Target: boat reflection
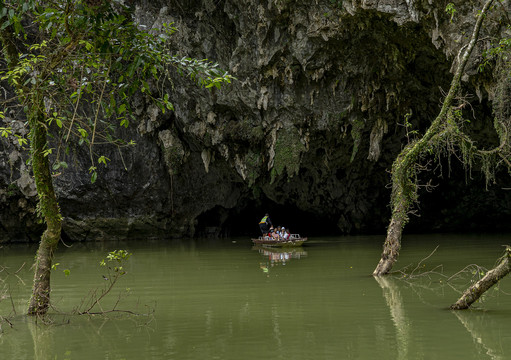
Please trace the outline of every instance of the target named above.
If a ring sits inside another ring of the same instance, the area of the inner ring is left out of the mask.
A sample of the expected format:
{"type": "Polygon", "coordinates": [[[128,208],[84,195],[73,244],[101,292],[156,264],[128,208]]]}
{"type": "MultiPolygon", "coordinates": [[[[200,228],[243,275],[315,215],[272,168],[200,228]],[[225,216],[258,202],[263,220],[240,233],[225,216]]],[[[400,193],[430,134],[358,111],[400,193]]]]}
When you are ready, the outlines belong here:
{"type": "Polygon", "coordinates": [[[251,250],[257,250],[260,254],[269,260],[265,263],[260,263],[261,270],[265,273],[269,273],[270,268],[279,265],[285,265],[292,259],[299,259],[307,257],[307,252],[302,247],[286,248],[271,248],[260,246],[254,246],[251,250]]]}

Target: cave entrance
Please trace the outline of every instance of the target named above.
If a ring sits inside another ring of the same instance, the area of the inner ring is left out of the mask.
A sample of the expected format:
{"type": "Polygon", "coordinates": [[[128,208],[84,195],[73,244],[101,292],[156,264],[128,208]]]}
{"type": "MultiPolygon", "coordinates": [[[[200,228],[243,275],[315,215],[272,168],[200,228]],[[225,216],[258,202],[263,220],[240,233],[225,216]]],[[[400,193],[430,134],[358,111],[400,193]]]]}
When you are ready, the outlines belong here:
{"type": "Polygon", "coordinates": [[[256,237],[260,235],[258,223],[265,213],[269,213],[271,219],[274,226],[283,226],[290,229],[291,233],[298,233],[304,236],[316,236],[339,235],[340,231],[336,224],[335,219],[320,216],[307,212],[301,210],[291,205],[284,205],[278,204],[268,199],[263,200],[248,200],[238,204],[235,208],[227,209],[221,206],[217,206],[203,213],[197,218],[196,235],[200,237],[234,237],[243,236],[256,237]]]}

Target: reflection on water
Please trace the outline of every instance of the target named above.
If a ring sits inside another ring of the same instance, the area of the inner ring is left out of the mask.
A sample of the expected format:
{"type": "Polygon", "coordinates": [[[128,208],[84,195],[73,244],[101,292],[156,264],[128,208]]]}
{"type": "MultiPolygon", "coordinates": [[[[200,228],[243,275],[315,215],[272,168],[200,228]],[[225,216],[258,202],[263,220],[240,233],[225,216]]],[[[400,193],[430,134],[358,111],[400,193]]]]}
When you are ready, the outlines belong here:
{"type": "Polygon", "coordinates": [[[409,345],[411,333],[411,327],[409,323],[409,320],[406,316],[403,300],[396,280],[391,277],[376,277],[375,279],[382,289],[385,300],[390,310],[391,316],[396,329],[397,350],[398,354],[397,359],[409,359],[409,345]]]}
{"type": "Polygon", "coordinates": [[[508,341],[499,330],[495,328],[496,322],[483,311],[451,311],[461,323],[472,337],[475,350],[478,355],[481,359],[486,358],[496,360],[505,359],[509,359],[509,352],[504,352],[503,341],[508,341]]]}
{"type": "Polygon", "coordinates": [[[251,250],[257,250],[261,255],[268,260],[265,262],[260,262],[259,265],[260,268],[264,273],[269,274],[271,268],[278,265],[284,265],[292,259],[301,259],[307,256],[307,252],[302,247],[282,248],[269,247],[259,246],[253,246],[251,250]]]}
{"type": "MultiPolygon", "coordinates": [[[[455,290],[440,286],[434,279],[418,283],[388,277],[376,280],[370,275],[380,255],[380,237],[344,237],[312,240],[308,247],[290,249],[252,248],[249,238],[222,242],[206,241],[171,243],[164,242],[95,244],[79,244],[59,251],[56,261],[62,269],[70,269],[69,277],[57,270],[53,275],[53,299],[61,311],[70,311],[94,288],[103,281],[98,263],[109,250],[125,248],[134,254],[126,268],[128,273],[118,290],[131,289],[130,294],[118,307],[125,309],[145,309],[147,305],[157,310],[151,318],[141,316],[116,318],[67,316],[49,326],[34,322],[22,315],[29,297],[32,274],[27,265],[16,274],[20,279],[0,273],[0,287],[8,290],[6,299],[0,300],[0,315],[9,318],[13,325],[12,329],[4,321],[0,334],[0,351],[4,359],[262,359],[498,359],[511,358],[511,297],[503,295],[488,299],[482,306],[489,311],[452,312],[446,309],[458,296],[455,290]],[[261,276],[262,264],[272,276],[261,276]]],[[[399,264],[406,264],[423,259],[439,244],[439,250],[425,264],[431,270],[442,263],[452,274],[473,262],[490,268],[505,240],[497,237],[472,238],[449,236],[406,237],[399,264]]],[[[0,253],[0,264],[12,273],[33,259],[33,248],[12,246],[0,253]]],[[[500,287],[506,290],[504,279],[500,287]]],[[[112,303],[118,300],[115,292],[112,303]]]]}

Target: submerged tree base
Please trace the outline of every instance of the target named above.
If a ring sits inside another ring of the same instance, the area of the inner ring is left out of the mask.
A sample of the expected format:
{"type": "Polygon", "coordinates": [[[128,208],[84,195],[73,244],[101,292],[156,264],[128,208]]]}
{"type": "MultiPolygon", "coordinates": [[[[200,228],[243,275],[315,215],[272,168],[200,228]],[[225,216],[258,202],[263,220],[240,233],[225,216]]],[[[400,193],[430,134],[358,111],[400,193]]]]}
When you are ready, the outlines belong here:
{"type": "Polygon", "coordinates": [[[506,246],[505,252],[498,266],[487,272],[485,276],[467,289],[456,303],[451,306],[450,309],[455,310],[460,310],[467,309],[483,295],[488,290],[511,271],[511,246],[506,246]]]}

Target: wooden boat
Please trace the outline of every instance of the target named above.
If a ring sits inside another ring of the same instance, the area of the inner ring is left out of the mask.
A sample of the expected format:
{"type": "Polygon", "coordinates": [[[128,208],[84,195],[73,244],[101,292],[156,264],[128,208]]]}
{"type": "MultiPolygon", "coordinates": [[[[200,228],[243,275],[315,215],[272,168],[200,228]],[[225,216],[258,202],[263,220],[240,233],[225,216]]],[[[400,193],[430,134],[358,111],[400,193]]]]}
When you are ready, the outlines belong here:
{"type": "Polygon", "coordinates": [[[258,239],[252,238],[254,245],[259,245],[269,247],[296,247],[300,246],[307,241],[307,237],[302,237],[298,234],[291,234],[289,239],[281,239],[279,240],[273,239],[267,236],[260,236],[258,239]]]}

